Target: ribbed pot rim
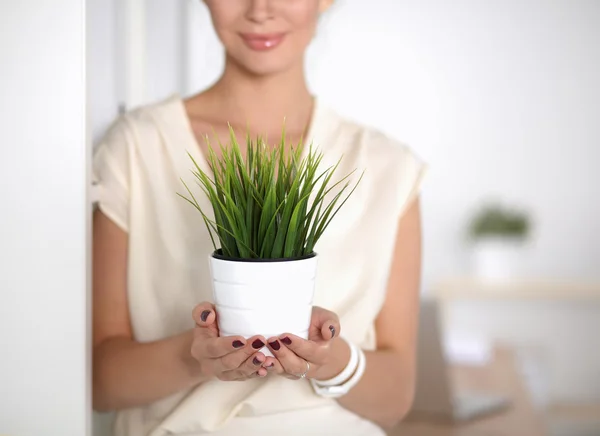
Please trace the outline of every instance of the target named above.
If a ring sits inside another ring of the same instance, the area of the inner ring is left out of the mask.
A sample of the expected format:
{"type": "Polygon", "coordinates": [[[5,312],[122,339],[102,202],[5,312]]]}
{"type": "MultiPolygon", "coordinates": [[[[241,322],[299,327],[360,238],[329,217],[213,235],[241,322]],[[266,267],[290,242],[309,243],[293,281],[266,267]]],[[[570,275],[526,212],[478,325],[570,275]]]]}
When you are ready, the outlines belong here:
{"type": "Polygon", "coordinates": [[[222,255],[222,249],[217,249],[219,250],[214,251],[211,256],[216,259],[223,261],[233,262],[250,263],[272,263],[293,262],[305,260],[313,258],[317,256],[317,252],[313,252],[305,256],[293,258],[286,258],[264,259],[253,259],[231,258],[222,255]]]}

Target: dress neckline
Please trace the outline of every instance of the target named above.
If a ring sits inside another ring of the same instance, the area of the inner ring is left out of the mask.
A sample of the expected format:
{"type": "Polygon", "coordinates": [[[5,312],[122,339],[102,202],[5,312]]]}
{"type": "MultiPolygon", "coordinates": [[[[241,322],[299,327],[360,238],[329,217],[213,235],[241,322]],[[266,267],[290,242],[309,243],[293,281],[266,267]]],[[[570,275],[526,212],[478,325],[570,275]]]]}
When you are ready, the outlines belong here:
{"type": "MultiPolygon", "coordinates": [[[[179,94],[175,94],[169,99],[176,104],[185,132],[190,142],[194,146],[186,150],[194,159],[198,164],[202,170],[210,174],[212,173],[208,160],[203,151],[192,127],[191,119],[187,112],[183,98],[179,94]]],[[[303,145],[302,154],[302,158],[306,157],[315,139],[318,135],[320,121],[322,109],[318,97],[313,97],[313,105],[311,117],[307,131],[306,136],[302,141],[303,145]]]]}

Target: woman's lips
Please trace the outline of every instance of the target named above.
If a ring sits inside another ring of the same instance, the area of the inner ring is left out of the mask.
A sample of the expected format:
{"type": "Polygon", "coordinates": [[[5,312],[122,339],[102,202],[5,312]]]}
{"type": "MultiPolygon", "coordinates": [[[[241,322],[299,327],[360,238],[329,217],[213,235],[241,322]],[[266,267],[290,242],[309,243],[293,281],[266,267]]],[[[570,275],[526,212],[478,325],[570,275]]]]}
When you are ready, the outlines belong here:
{"type": "Polygon", "coordinates": [[[283,40],[285,36],[285,33],[269,34],[255,34],[245,33],[240,35],[245,44],[251,49],[257,51],[264,51],[273,49],[277,47],[283,40]]]}

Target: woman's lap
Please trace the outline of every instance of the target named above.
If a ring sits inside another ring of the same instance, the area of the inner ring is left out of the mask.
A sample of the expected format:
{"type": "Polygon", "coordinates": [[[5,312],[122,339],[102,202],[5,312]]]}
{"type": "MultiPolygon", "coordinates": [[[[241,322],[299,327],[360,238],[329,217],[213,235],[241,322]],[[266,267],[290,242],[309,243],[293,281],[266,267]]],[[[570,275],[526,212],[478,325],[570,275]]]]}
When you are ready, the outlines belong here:
{"type": "Polygon", "coordinates": [[[333,436],[337,435],[352,436],[385,436],[385,432],[381,428],[336,404],[331,406],[299,410],[275,414],[256,416],[243,416],[235,417],[225,428],[209,434],[215,436],[263,436],[267,434],[291,436],[333,436]]]}

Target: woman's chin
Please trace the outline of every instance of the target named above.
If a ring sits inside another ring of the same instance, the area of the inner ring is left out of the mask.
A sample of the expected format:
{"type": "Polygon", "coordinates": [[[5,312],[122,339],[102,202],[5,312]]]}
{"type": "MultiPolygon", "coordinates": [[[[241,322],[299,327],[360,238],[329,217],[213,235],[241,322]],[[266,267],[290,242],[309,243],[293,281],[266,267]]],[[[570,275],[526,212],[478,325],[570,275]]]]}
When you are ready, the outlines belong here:
{"type": "Polygon", "coordinates": [[[236,62],[240,68],[252,75],[259,76],[267,76],[280,74],[286,72],[294,67],[294,63],[288,60],[276,59],[270,59],[267,57],[253,57],[253,59],[243,59],[236,62]]]}

